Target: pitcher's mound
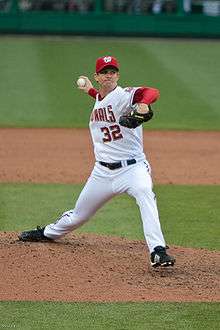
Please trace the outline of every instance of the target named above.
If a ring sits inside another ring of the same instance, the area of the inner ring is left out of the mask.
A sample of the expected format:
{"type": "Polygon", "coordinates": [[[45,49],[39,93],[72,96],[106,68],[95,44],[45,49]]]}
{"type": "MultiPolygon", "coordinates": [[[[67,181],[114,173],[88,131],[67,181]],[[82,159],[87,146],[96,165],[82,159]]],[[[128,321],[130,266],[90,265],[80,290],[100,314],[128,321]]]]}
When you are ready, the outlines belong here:
{"type": "Polygon", "coordinates": [[[92,301],[96,302],[131,301],[220,301],[220,252],[172,246],[168,252],[175,256],[177,261],[174,267],[162,269],[152,269],[149,264],[149,258],[144,241],[132,241],[122,238],[89,234],[79,235],[69,235],[58,242],[52,243],[24,243],[17,240],[17,233],[8,232],[0,233],[0,256],[1,262],[0,275],[1,281],[0,300],[58,301],[92,301]]]}

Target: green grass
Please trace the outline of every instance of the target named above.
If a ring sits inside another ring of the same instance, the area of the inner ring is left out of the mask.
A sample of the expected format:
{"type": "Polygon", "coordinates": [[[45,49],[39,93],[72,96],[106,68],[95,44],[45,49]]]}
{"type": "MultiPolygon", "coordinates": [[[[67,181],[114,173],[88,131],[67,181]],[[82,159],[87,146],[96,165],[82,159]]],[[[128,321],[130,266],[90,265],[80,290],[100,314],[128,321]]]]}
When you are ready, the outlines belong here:
{"type": "Polygon", "coordinates": [[[52,37],[48,38],[32,37],[0,37],[0,52],[1,56],[0,67],[1,76],[0,83],[0,127],[87,127],[93,100],[72,86],[79,74],[85,74],[92,78],[96,57],[110,53],[118,57],[121,64],[121,86],[134,86],[145,85],[159,87],[161,94],[161,100],[155,104],[156,115],[153,120],[145,126],[151,129],[167,129],[220,130],[220,101],[219,97],[220,71],[219,61],[220,43],[215,41],[169,40],[150,39],[96,38],[52,37]]]}
{"type": "Polygon", "coordinates": [[[220,311],[219,304],[215,303],[205,304],[207,303],[110,303],[68,303],[12,302],[0,302],[0,315],[1,326],[5,328],[13,328],[25,330],[32,329],[72,329],[89,330],[93,329],[102,330],[127,330],[166,329],[195,329],[199,330],[204,329],[216,330],[219,329],[220,316],[220,311]]]}
{"type": "MultiPolygon", "coordinates": [[[[218,197],[220,193],[220,186],[164,186],[162,185],[155,188],[157,194],[158,206],[160,211],[162,227],[168,243],[184,246],[201,247],[211,249],[220,249],[219,234],[219,230],[220,206],[218,197]]],[[[81,185],[46,184],[42,185],[38,184],[0,184],[0,230],[4,230],[9,231],[13,230],[18,231],[26,229],[30,229],[38,224],[47,224],[54,221],[63,211],[74,208],[74,204],[81,190],[81,185]]],[[[126,237],[130,239],[144,239],[142,230],[142,226],[138,209],[134,200],[125,194],[114,198],[101,209],[97,213],[90,221],[78,230],[78,232],[90,232],[102,234],[126,237]]]]}

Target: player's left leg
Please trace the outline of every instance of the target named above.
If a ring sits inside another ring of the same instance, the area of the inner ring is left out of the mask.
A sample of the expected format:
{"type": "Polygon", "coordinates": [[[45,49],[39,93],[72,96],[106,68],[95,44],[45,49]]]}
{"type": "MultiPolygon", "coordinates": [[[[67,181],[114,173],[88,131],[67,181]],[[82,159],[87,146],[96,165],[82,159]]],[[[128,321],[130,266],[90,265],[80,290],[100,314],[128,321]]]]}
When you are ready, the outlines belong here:
{"type": "Polygon", "coordinates": [[[126,174],[130,176],[128,177],[129,187],[127,193],[135,198],[140,210],[144,233],[145,238],[151,254],[151,260],[152,266],[156,266],[161,265],[164,261],[164,266],[173,265],[175,260],[171,257],[166,254],[166,245],[164,237],[162,231],[160,223],[158,211],[155,194],[152,190],[152,186],[153,186],[151,177],[149,164],[146,162],[141,162],[136,165],[133,165],[129,175],[128,171],[126,174]]]}

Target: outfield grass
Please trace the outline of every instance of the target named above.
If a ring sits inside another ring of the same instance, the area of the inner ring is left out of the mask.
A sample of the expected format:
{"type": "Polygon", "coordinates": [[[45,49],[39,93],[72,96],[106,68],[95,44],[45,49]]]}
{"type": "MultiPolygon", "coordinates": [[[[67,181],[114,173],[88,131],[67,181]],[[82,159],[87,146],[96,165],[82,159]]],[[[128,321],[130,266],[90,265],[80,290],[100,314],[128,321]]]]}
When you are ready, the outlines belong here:
{"type": "Polygon", "coordinates": [[[1,55],[0,68],[1,75],[0,84],[0,127],[87,127],[90,112],[93,101],[72,86],[79,74],[93,75],[95,59],[99,56],[110,53],[118,57],[121,64],[121,86],[134,86],[145,85],[158,87],[161,92],[161,99],[155,106],[156,114],[154,119],[145,126],[154,129],[189,129],[220,130],[220,110],[219,87],[220,68],[219,63],[220,43],[216,41],[166,40],[113,38],[109,39],[98,38],[26,37],[0,37],[0,51],[1,55]]]}
{"type": "MultiPolygon", "coordinates": [[[[219,201],[218,197],[220,193],[220,186],[164,186],[162,185],[155,188],[157,194],[162,226],[167,242],[182,246],[202,247],[212,249],[220,249],[219,232],[217,229],[219,227],[220,209],[219,201]]],[[[47,184],[0,184],[0,230],[13,231],[18,231],[26,229],[30,229],[40,224],[46,224],[54,221],[63,211],[74,208],[74,204],[81,190],[82,185],[47,184]]],[[[126,195],[121,195],[113,199],[97,212],[93,219],[78,230],[77,232],[89,232],[126,237],[130,239],[144,239],[142,230],[142,226],[138,209],[134,200],[126,195]]]]}
{"type": "Polygon", "coordinates": [[[168,329],[195,329],[199,330],[204,329],[215,330],[219,329],[220,316],[220,311],[219,304],[215,303],[205,304],[207,303],[110,303],[60,303],[20,302],[0,302],[0,309],[1,314],[0,318],[1,326],[5,328],[13,328],[26,330],[33,329],[71,329],[90,330],[94,329],[101,330],[125,330],[168,329]]]}

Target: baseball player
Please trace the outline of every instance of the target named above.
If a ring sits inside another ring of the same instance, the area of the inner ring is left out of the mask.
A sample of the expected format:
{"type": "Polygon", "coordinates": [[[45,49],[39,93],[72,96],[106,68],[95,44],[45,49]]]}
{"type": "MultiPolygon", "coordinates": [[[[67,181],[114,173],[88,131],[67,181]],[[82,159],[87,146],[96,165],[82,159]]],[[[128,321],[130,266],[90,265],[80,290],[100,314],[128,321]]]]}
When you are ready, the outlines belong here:
{"type": "Polygon", "coordinates": [[[87,222],[106,202],[116,195],[126,193],[135,198],[142,218],[144,234],[150,253],[150,259],[152,267],[160,267],[174,266],[175,258],[167,254],[167,248],[161,229],[155,195],[152,190],[151,168],[143,151],[142,123],[151,119],[153,115],[151,104],[157,100],[159,93],[157,89],[146,87],[129,87],[123,88],[117,85],[119,78],[119,64],[116,58],[111,56],[105,56],[97,59],[94,77],[99,86],[98,92],[86,76],[80,76],[80,89],[95,99],[94,107],[91,113],[89,126],[94,146],[95,162],[94,168],[77,201],[74,208],[63,213],[57,221],[42,228],[38,227],[34,230],[21,232],[19,239],[23,241],[48,241],[58,239],[87,222]]]}

